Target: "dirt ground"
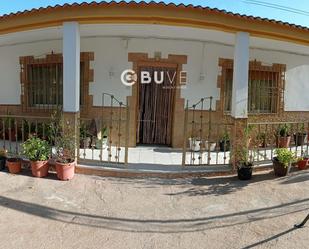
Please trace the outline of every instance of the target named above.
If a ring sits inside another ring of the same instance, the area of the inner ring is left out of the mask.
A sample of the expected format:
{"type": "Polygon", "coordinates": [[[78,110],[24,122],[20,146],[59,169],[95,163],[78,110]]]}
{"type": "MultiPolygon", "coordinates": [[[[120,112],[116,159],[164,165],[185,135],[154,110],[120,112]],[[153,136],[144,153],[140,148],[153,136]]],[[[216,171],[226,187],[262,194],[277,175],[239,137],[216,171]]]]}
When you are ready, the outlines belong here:
{"type": "Polygon", "coordinates": [[[170,180],[166,179],[133,179],[103,178],[91,176],[77,175],[72,181],[66,182],[57,181],[53,176],[46,179],[36,179],[27,174],[16,175],[0,172],[0,249],[19,248],[33,249],[40,248],[74,249],[81,248],[102,248],[106,249],[123,248],[135,249],[170,248],[229,248],[309,248],[309,224],[301,229],[293,229],[293,225],[303,219],[309,212],[309,170],[295,172],[285,178],[275,178],[272,172],[266,172],[255,175],[252,181],[243,182],[234,177],[226,177],[170,180]]]}

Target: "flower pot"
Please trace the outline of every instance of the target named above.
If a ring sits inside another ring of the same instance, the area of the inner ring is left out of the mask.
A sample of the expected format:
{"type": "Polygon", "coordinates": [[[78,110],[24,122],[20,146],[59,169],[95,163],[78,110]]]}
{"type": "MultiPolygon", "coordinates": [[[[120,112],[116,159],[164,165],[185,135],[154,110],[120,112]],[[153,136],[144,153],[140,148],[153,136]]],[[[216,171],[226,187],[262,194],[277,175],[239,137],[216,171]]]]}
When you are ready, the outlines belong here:
{"type": "Polygon", "coordinates": [[[278,138],[277,136],[277,147],[280,148],[288,148],[290,144],[291,136],[287,136],[283,137],[279,136],[278,138]]]}
{"type": "Polygon", "coordinates": [[[63,180],[70,180],[74,177],[75,171],[76,162],[74,161],[70,163],[64,163],[56,162],[56,170],[58,179],[63,180]]]}
{"type": "Polygon", "coordinates": [[[98,149],[103,149],[107,148],[108,144],[108,139],[107,137],[103,137],[103,139],[97,139],[95,142],[95,147],[98,149]]]}
{"type": "Polygon", "coordinates": [[[190,148],[191,151],[195,151],[196,152],[200,151],[202,143],[203,142],[199,139],[195,138],[189,138],[190,148]]]}
{"type": "Polygon", "coordinates": [[[17,158],[9,158],[11,159],[7,159],[7,166],[10,173],[15,174],[20,173],[21,171],[21,160],[17,158]]]}
{"type": "Polygon", "coordinates": [[[216,149],[216,143],[215,142],[211,142],[205,141],[205,150],[208,151],[208,150],[211,151],[215,151],[216,149]]]}
{"type": "Polygon", "coordinates": [[[295,144],[298,146],[300,146],[304,145],[304,142],[306,137],[306,133],[297,133],[293,135],[294,137],[295,144]]]}
{"type": "Polygon", "coordinates": [[[6,161],[7,160],[6,157],[0,157],[0,170],[4,170],[5,169],[6,161]]]}
{"type": "Polygon", "coordinates": [[[303,170],[307,168],[308,159],[307,158],[302,160],[301,160],[297,162],[297,165],[299,170],[303,170]]]}
{"type": "Polygon", "coordinates": [[[238,166],[237,172],[238,174],[238,178],[241,180],[250,180],[252,177],[252,167],[253,165],[251,163],[247,164],[242,163],[242,164],[238,166]]]}
{"type": "Polygon", "coordinates": [[[219,143],[220,150],[221,152],[225,152],[230,150],[230,141],[228,140],[221,140],[219,143]]]}
{"type": "Polygon", "coordinates": [[[273,161],[273,166],[275,175],[279,177],[286,176],[288,174],[289,168],[290,167],[286,167],[280,162],[279,161],[275,156],[272,161],[273,161]]]}
{"type": "Polygon", "coordinates": [[[32,175],[36,177],[46,177],[48,174],[49,166],[48,161],[31,161],[31,167],[32,175]]]}

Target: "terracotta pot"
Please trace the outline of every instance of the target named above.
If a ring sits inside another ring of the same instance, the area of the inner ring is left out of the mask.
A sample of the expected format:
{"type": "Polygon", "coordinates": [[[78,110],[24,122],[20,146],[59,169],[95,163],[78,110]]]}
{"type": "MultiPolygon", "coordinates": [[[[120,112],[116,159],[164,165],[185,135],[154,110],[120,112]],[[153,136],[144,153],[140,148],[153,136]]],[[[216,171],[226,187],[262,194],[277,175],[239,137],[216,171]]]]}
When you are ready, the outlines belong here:
{"type": "Polygon", "coordinates": [[[280,148],[288,148],[290,144],[291,138],[291,136],[287,136],[283,137],[277,137],[277,147],[280,148]]]}
{"type": "Polygon", "coordinates": [[[299,170],[303,170],[307,168],[308,159],[304,159],[299,161],[298,160],[297,165],[299,170]]]}
{"type": "Polygon", "coordinates": [[[75,171],[76,161],[69,163],[64,163],[56,162],[56,170],[58,179],[63,180],[70,180],[74,177],[75,171]]]}
{"type": "Polygon", "coordinates": [[[15,174],[20,173],[21,171],[21,160],[16,158],[9,158],[11,159],[7,159],[7,166],[10,173],[15,174]]]}
{"type": "Polygon", "coordinates": [[[288,174],[289,168],[290,167],[285,167],[281,162],[280,163],[276,157],[272,159],[273,163],[273,166],[275,175],[280,177],[285,176],[288,174]]]}
{"type": "Polygon", "coordinates": [[[46,177],[48,174],[49,166],[48,161],[31,161],[31,165],[32,175],[36,177],[46,177]]]}

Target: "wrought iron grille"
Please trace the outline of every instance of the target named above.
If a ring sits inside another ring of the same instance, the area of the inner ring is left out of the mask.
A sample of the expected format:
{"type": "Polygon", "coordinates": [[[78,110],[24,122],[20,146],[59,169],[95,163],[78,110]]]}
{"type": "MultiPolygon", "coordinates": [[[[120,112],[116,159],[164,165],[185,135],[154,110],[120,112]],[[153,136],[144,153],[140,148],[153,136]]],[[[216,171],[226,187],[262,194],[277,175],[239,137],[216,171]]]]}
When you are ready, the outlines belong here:
{"type": "Polygon", "coordinates": [[[303,122],[258,122],[248,123],[248,136],[249,158],[257,165],[270,164],[272,159],[276,156],[276,148],[287,148],[295,154],[295,157],[308,157],[308,147],[309,121],[305,121],[303,122]]]}
{"type": "Polygon", "coordinates": [[[129,128],[129,112],[128,103],[125,104],[117,99],[112,94],[104,93],[102,95],[102,106],[98,109],[97,118],[93,119],[81,118],[79,123],[80,129],[79,149],[78,158],[80,162],[86,162],[90,163],[94,162],[99,163],[105,163],[128,164],[128,150],[129,128]]]}
{"type": "Polygon", "coordinates": [[[189,101],[187,101],[185,110],[184,139],[182,161],[182,165],[198,166],[209,165],[225,165],[230,164],[230,156],[232,145],[232,141],[231,137],[233,129],[233,124],[225,122],[221,119],[219,121],[218,117],[214,117],[213,106],[213,97],[206,97],[201,99],[196,103],[189,107],[189,101]]]}

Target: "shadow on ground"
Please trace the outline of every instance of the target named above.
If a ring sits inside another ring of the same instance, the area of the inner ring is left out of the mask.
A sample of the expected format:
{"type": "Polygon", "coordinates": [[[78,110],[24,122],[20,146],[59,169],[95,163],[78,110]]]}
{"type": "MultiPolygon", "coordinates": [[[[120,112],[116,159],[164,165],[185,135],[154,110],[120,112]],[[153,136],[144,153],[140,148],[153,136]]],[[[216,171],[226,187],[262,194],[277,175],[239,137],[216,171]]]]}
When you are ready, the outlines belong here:
{"type": "Polygon", "coordinates": [[[309,208],[309,198],[304,199],[270,207],[255,209],[220,215],[196,218],[188,219],[143,219],[125,218],[106,216],[63,210],[42,205],[13,199],[5,196],[0,196],[0,207],[10,209],[46,219],[72,224],[118,231],[142,233],[181,233],[202,231],[212,229],[228,227],[254,222],[266,219],[271,219],[288,215],[295,213],[301,212],[309,208]]]}

